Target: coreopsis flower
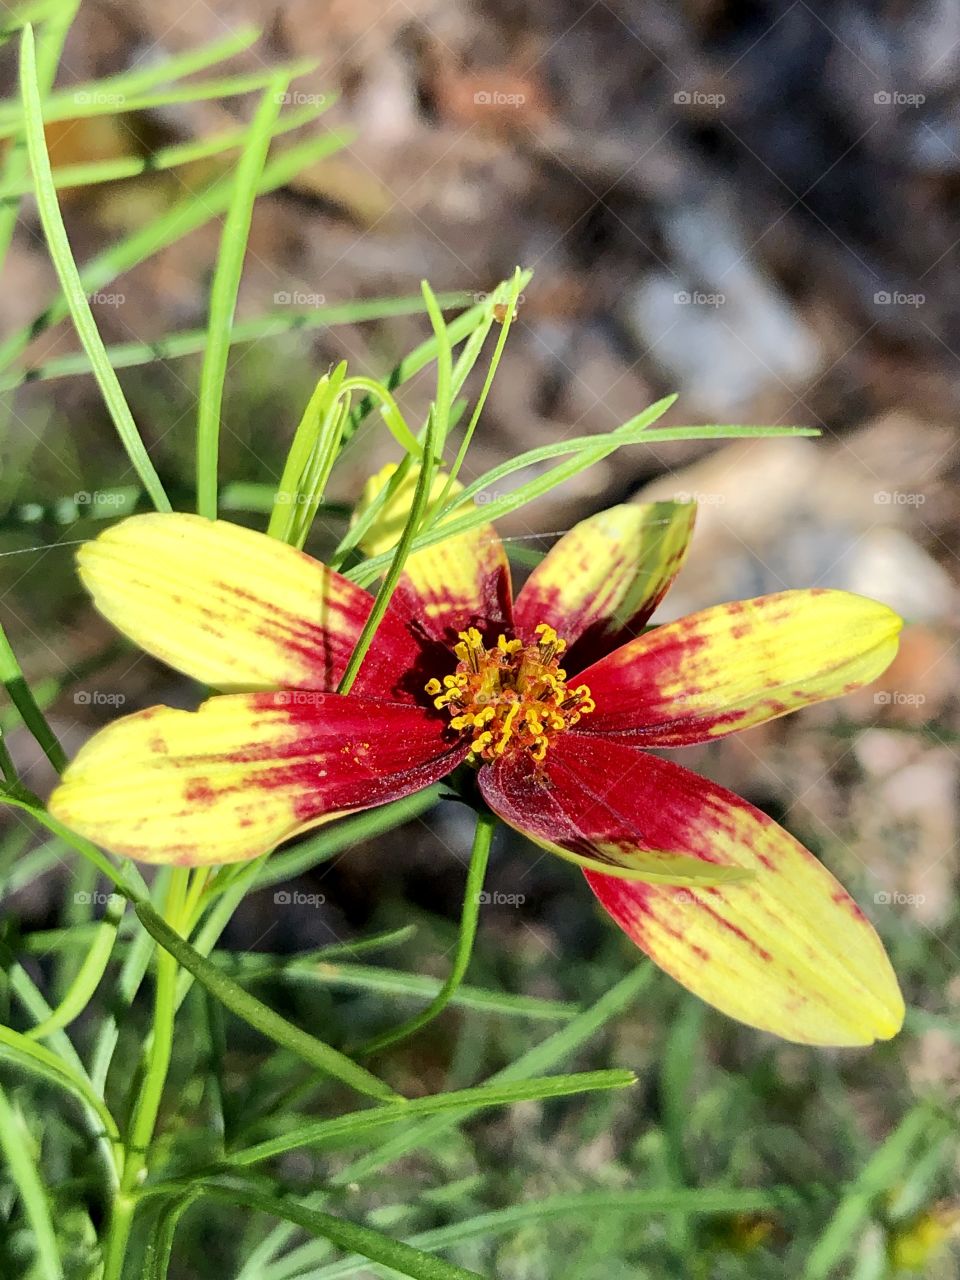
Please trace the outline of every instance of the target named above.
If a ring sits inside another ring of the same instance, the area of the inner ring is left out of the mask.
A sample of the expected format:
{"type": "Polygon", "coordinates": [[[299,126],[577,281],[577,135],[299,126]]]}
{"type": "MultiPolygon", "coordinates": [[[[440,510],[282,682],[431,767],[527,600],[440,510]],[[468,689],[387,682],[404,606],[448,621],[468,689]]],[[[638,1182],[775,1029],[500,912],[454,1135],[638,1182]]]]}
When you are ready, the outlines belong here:
{"type": "Polygon", "coordinates": [[[800,590],[717,606],[653,629],[644,627],[686,557],[695,507],[663,503],[615,507],[580,523],[556,543],[513,600],[505,548],[489,523],[413,554],[349,694],[335,692],[373,601],[365,590],[288,545],[229,523],[176,514],[137,515],[106,530],[79,552],[80,574],[102,613],[146,651],[220,692],[192,712],[159,706],[120,719],[94,735],[69,767],[49,804],[56,817],[111,851],[150,863],[215,864],[253,858],[317,823],[405,796],[468,764],[491,811],[534,843],[581,866],[600,904],[638,946],[679,982],[734,1018],[800,1043],[854,1045],[889,1037],[900,1027],[904,1007],[890,964],[871,925],[829,871],[773,820],[728,790],[648,751],[710,741],[859,687],[880,675],[896,651],[900,619],[882,604],[836,590],[800,590]]]}

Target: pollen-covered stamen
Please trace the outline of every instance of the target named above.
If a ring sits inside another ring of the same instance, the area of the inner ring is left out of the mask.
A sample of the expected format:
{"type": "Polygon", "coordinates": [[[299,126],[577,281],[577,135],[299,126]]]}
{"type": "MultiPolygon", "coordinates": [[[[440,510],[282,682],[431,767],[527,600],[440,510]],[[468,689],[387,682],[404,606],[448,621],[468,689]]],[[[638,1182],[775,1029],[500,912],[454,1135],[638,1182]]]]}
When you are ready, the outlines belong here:
{"type": "Polygon", "coordinates": [[[559,662],[566,644],[548,624],[541,624],[535,629],[536,642],[525,646],[522,641],[499,635],[496,645],[487,650],[476,627],[459,633],[459,642],[453,649],[459,661],[455,672],[440,680],[433,678],[424,687],[438,709],[447,709],[451,715],[451,728],[471,735],[471,753],[474,759],[495,760],[509,750],[526,750],[535,762],[541,763],[553,738],[595,709],[587,685],[569,688],[559,662]]]}

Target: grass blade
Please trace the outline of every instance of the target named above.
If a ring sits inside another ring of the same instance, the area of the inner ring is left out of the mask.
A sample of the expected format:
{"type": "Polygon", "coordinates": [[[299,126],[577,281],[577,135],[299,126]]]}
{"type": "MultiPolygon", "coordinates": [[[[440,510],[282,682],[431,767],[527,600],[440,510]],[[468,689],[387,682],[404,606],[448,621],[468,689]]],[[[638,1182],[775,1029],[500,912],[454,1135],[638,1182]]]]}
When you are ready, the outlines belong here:
{"type": "Polygon", "coordinates": [[[232,196],[223,227],[211,290],[207,338],[199,385],[196,452],[197,456],[197,509],[199,514],[215,520],[217,513],[218,463],[220,420],[229,352],[231,332],[258,184],[261,179],[272,134],[289,82],[289,75],[277,75],[269,82],[253,119],[236,173],[232,196]]]}
{"type": "Polygon", "coordinates": [[[232,1204],[239,1204],[295,1224],[313,1235],[330,1241],[341,1249],[353,1251],[362,1258],[391,1267],[394,1271],[417,1280],[485,1280],[478,1273],[447,1263],[408,1244],[394,1240],[375,1229],[348,1221],[284,1198],[268,1196],[246,1188],[238,1189],[206,1185],[205,1194],[232,1204]]]}
{"type": "MultiPolygon", "coordinates": [[[[205,81],[196,81],[189,84],[156,92],[127,96],[110,87],[105,90],[103,81],[94,84],[85,101],[79,91],[72,91],[66,101],[49,99],[43,108],[42,121],[45,125],[66,120],[70,121],[108,115],[125,114],[236,96],[264,89],[278,73],[283,72],[289,79],[312,72],[318,66],[315,59],[304,59],[279,67],[205,81]]],[[[5,120],[0,113],[0,139],[15,134],[19,127],[18,116],[5,120]]]]}
{"type": "MultiPolygon", "coordinates": [[[[108,160],[76,163],[53,168],[52,173],[56,190],[86,187],[138,177],[146,173],[155,173],[219,156],[228,151],[242,147],[249,133],[249,126],[243,125],[218,132],[208,137],[162,147],[145,155],[128,155],[108,160]]],[[[333,101],[333,95],[325,103],[305,106],[280,117],[270,135],[275,138],[301,127],[325,112],[333,101]]],[[[32,184],[27,180],[19,179],[15,182],[8,180],[0,184],[0,205],[32,192],[32,184]]]]}
{"type": "Polygon", "coordinates": [[[63,1273],[59,1257],[51,1207],[47,1199],[40,1174],[32,1156],[33,1139],[20,1114],[10,1103],[4,1090],[0,1087],[0,1146],[13,1181],[19,1193],[25,1215],[31,1226],[37,1261],[37,1275],[44,1280],[63,1280],[63,1273]]]}
{"type": "MultiPolygon", "coordinates": [[[[462,1222],[418,1233],[409,1242],[425,1250],[446,1248],[480,1237],[513,1234],[528,1225],[574,1216],[625,1215],[632,1217],[673,1214],[689,1217],[717,1215],[747,1215],[774,1211],[796,1199],[789,1189],[753,1190],[698,1188],[679,1191],[595,1191],[576,1194],[561,1194],[484,1213],[462,1222]]],[[[359,1259],[351,1258],[310,1271],[310,1280],[354,1280],[359,1259]]],[[[388,1274],[378,1270],[375,1274],[388,1274]]]]}
{"type": "Polygon", "coordinates": [[[158,510],[169,511],[171,507],[135,424],[115,373],[106,354],[70,248],[55,192],[44,133],[40,92],[37,79],[33,30],[27,25],[22,36],[20,64],[20,82],[24,105],[27,146],[35,182],[38,208],[51,256],[79,337],[90,359],[94,374],[112,419],[133,466],[158,510]]]}
{"type": "Polygon", "coordinates": [[[493,836],[498,821],[490,813],[478,813],[473,844],[464,891],[461,921],[455,953],[449,976],[428,1006],[400,1025],[381,1034],[365,1045],[361,1051],[364,1055],[372,1054],[417,1032],[440,1014],[460,987],[469,965],[476,935],[484,880],[493,836]]]}
{"type": "MultiPolygon", "coordinates": [[[[653,978],[653,966],[647,963],[638,966],[611,988],[590,1008],[577,1015],[565,1026],[499,1071],[486,1082],[488,1086],[531,1080],[566,1058],[598,1032],[605,1024],[631,1004],[653,978]]],[[[428,1143],[439,1133],[470,1115],[469,1108],[458,1112],[437,1116],[409,1126],[404,1132],[390,1137],[383,1144],[352,1162],[335,1176],[333,1183],[340,1186],[359,1180],[410,1151],[428,1143]]]]}
{"type": "MultiPolygon", "coordinates": [[[[48,96],[56,75],[65,41],[79,6],[79,0],[61,0],[52,14],[44,15],[45,20],[37,40],[36,60],[39,91],[43,100],[48,96]]],[[[33,190],[29,180],[29,163],[25,139],[19,127],[5,159],[3,170],[4,184],[18,185],[25,182],[24,195],[33,190]]],[[[20,195],[0,209],[0,268],[5,261],[20,210],[20,195]]],[[[21,23],[31,20],[22,13],[19,17],[21,23]]]]}
{"type": "Polygon", "coordinates": [[[356,1139],[377,1128],[414,1118],[436,1115],[453,1110],[474,1109],[512,1105],[519,1102],[540,1101],[590,1092],[627,1088],[636,1083],[636,1076],[631,1071],[613,1069],[602,1071],[575,1073],[510,1084],[489,1084],[448,1093],[410,1100],[401,1106],[380,1106],[303,1126],[296,1131],[228,1154],[226,1158],[231,1165],[251,1165],[301,1147],[322,1147],[356,1139]]]}
{"type": "Polygon", "coordinates": [[[27,1037],[35,1040],[44,1039],[66,1027],[78,1017],[88,1005],[101,981],[110,959],[125,906],[125,900],[116,894],[116,900],[110,903],[102,921],[98,924],[89,951],[59,1005],[42,1021],[28,1030],[27,1037]]]}
{"type": "Polygon", "coordinates": [[[37,702],[11,647],[4,630],[0,625],[0,678],[24,723],[56,771],[60,774],[66,766],[66,756],[37,702]]]}
{"type": "MultiPolygon", "coordinates": [[[[247,342],[256,342],[294,332],[417,314],[422,310],[422,299],[411,297],[369,299],[313,308],[307,312],[292,309],[239,322],[233,328],[230,338],[231,346],[247,342]]],[[[111,345],[106,350],[114,369],[137,367],[157,361],[185,357],[202,352],[206,338],[206,330],[195,329],[168,335],[151,342],[135,342],[111,345]]],[[[26,383],[87,374],[92,369],[85,352],[76,352],[24,369],[10,370],[0,376],[0,391],[12,390],[26,383]]],[[[461,294],[441,295],[440,302],[447,307],[460,306],[461,294]]]]}
{"type": "MultiPolygon", "coordinates": [[[[193,193],[142,228],[125,237],[86,263],[79,276],[83,289],[92,292],[107,285],[119,276],[223,213],[229,204],[234,184],[228,177],[219,177],[198,192],[193,193]]],[[[266,165],[258,189],[259,195],[281,187],[298,175],[305,167],[344,145],[345,137],[335,134],[329,134],[288,147],[266,165]]],[[[5,368],[24,351],[32,340],[70,314],[70,307],[62,296],[57,298],[40,314],[0,345],[0,368],[5,368]]]]}
{"type": "Polygon", "coordinates": [[[318,1070],[340,1080],[362,1093],[384,1100],[399,1101],[400,1097],[379,1079],[330,1046],[301,1030],[245,991],[174,931],[146,900],[135,905],[138,918],[153,938],[231,1012],[318,1070]]]}
{"type": "Polygon", "coordinates": [[[423,454],[415,491],[406,523],[395,550],[386,556],[389,567],[379,588],[373,604],[337,689],[338,694],[347,694],[357,676],[376,631],[387,609],[424,516],[431,491],[435,467],[436,419],[431,411],[427,427],[423,454]]]}

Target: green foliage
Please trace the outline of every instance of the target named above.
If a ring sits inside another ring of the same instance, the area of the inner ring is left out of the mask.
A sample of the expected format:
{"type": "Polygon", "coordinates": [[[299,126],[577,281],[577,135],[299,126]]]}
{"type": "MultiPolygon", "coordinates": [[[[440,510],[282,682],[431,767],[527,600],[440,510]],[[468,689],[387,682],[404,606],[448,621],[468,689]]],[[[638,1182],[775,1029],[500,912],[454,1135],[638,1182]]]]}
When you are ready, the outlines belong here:
{"type": "MultiPolygon", "coordinates": [[[[893,1231],[942,1194],[955,1153],[955,1125],[932,1101],[909,1102],[909,1085],[891,1059],[881,1063],[905,1117],[884,1141],[872,1140],[849,1106],[862,1068],[791,1061],[766,1044],[748,1058],[733,1028],[716,1034],[724,1053],[709,1063],[697,1052],[707,1016],[608,936],[603,950],[568,957],[562,966],[520,938],[495,949],[478,941],[478,905],[493,829],[479,819],[458,928],[429,917],[410,923],[408,904],[381,903],[378,931],[351,943],[277,954],[223,938],[247,898],[310,873],[353,847],[417,825],[443,800],[444,786],[338,822],[251,864],[212,871],[163,868],[151,881],[62,827],[22,785],[0,739],[4,811],[17,817],[0,842],[0,892],[9,899],[65,865],[68,883],[114,890],[105,911],[64,912],[59,927],[0,937],[5,1025],[0,1026],[0,1214],[10,1229],[0,1248],[0,1273],[56,1280],[208,1275],[212,1249],[234,1280],[311,1280],[400,1274],[431,1280],[494,1274],[516,1280],[630,1277],[844,1276],[870,1230],[893,1231]],[[513,1136],[504,1143],[501,1108],[516,1108],[513,1136]],[[395,964],[357,963],[371,952],[395,964]]],[[[13,138],[0,179],[0,262],[12,237],[21,195],[34,193],[60,289],[31,324],[0,346],[0,389],[92,372],[138,483],[103,487],[110,519],[147,505],[240,513],[297,548],[312,540],[318,511],[345,521],[351,510],[325,501],[330,478],[360,433],[387,432],[400,459],[394,478],[328,557],[363,585],[379,583],[373,612],[342,682],[349,689],[409,553],[489,518],[470,498],[521,477],[497,502],[501,515],[522,508],[619,450],[679,440],[794,434],[791,428],[656,426],[674,398],[659,401],[613,432],[543,445],[494,467],[456,492],[529,272],[518,271],[485,301],[462,309],[462,296],[364,300],[235,323],[234,314],[254,202],[342,144],[338,134],[313,134],[275,151],[277,139],[316,122],[326,104],[281,113],[284,90],[305,64],[191,81],[253,43],[253,31],[67,92],[51,88],[75,4],[44,0],[7,17],[3,36],[20,41],[22,98],[0,105],[0,136],[13,138]],[[433,334],[381,376],[339,367],[305,372],[306,403],[275,481],[224,479],[219,428],[235,411],[227,375],[231,345],[421,311],[433,334]],[[224,216],[206,328],[112,346],[103,343],[86,297],[207,221],[224,216]],[[252,122],[139,159],[50,168],[43,123],[264,90],[252,122]],[[87,262],[75,263],[56,193],[222,156],[235,149],[239,163],[87,262]],[[116,373],[199,354],[195,494],[183,468],[147,450],[116,373]],[[415,467],[417,492],[395,548],[364,561],[357,548],[379,511],[415,467]],[[70,318],[83,348],[32,367],[23,358],[32,337],[70,318]],[[427,422],[408,422],[401,391],[412,375],[433,366],[436,386],[427,422]],[[480,369],[480,389],[460,428],[468,379],[480,369]],[[431,505],[432,481],[440,468],[451,478],[431,505]]],[[[21,721],[58,772],[66,759],[46,716],[66,678],[31,685],[0,630],[0,678],[10,698],[0,728],[21,721]]],[[[56,471],[50,492],[4,493],[1,532],[74,527],[81,541],[108,513],[82,511],[56,471]]],[[[936,1015],[916,1013],[911,1023],[921,1035],[936,1015]]]]}

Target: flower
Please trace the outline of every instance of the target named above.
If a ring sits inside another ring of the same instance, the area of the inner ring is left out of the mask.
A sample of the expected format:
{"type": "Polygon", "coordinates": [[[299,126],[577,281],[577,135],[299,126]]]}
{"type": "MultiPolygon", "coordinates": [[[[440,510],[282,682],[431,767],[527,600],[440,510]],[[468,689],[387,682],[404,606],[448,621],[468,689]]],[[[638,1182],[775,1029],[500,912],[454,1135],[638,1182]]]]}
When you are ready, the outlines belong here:
{"type": "Polygon", "coordinates": [[[73,760],[49,803],[52,814],[109,850],[147,862],[198,865],[251,859],[310,826],[420,790],[469,761],[489,809],[535,843],[580,865],[598,901],[634,942],[679,982],[732,1017],[800,1043],[856,1046],[897,1033],[904,1007],[892,969],[872,926],[828,871],[772,819],[723,788],[647,751],[709,741],[859,687],[880,675],[895,654],[901,619],[881,604],[837,590],[800,590],[717,606],[653,629],[644,626],[681,566],[692,532],[694,505],[658,503],[615,507],[580,523],[556,543],[513,600],[507,557],[491,524],[449,538],[412,555],[349,695],[334,692],[372,604],[366,591],[292,547],[233,524],[177,514],[142,515],[123,520],[80,549],[80,573],[101,612],[146,651],[221,692],[193,712],[158,706],[120,719],[94,735],[73,760]]]}

